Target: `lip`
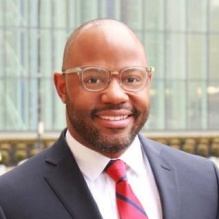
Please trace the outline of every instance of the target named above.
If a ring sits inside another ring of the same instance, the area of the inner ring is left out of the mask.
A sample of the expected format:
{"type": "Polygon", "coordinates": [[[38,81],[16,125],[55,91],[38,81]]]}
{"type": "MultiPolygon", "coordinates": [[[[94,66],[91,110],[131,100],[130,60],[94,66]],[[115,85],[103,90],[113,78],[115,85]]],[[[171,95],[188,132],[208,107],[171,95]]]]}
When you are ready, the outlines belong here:
{"type": "Polygon", "coordinates": [[[130,123],[132,119],[132,112],[128,110],[104,110],[106,111],[102,111],[98,113],[97,113],[95,118],[99,125],[100,125],[107,128],[114,129],[123,129],[127,127],[130,123]]]}

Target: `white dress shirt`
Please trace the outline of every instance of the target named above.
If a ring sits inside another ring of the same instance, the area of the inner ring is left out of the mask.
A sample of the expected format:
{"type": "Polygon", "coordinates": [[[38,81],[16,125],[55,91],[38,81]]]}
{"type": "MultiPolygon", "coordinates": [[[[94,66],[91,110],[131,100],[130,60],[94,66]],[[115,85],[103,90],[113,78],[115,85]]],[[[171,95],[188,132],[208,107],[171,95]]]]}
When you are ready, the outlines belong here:
{"type": "MultiPolygon", "coordinates": [[[[103,171],[106,166],[110,160],[110,158],[104,156],[86,147],[78,142],[72,137],[67,130],[66,136],[66,140],[84,177],[93,197],[96,202],[101,214],[104,219],[119,219],[119,217],[116,203],[115,190],[115,182],[103,171]]],[[[128,166],[127,175],[128,181],[132,188],[135,194],[141,203],[147,214],[149,219],[162,219],[162,214],[160,197],[150,165],[146,156],[142,151],[140,142],[137,136],[131,145],[119,159],[123,160],[128,166]]]]}

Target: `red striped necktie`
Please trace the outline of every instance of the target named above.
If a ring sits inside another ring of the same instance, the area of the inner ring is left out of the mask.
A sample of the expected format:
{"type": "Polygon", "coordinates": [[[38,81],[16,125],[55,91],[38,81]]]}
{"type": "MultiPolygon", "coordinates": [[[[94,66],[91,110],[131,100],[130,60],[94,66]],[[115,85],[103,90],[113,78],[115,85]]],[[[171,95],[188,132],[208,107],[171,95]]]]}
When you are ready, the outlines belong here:
{"type": "Polygon", "coordinates": [[[106,173],[116,182],[116,197],[117,205],[120,217],[120,219],[148,219],[148,218],[142,206],[137,198],[134,194],[127,180],[126,173],[126,164],[122,161],[118,159],[119,160],[111,160],[105,169],[106,173]]]}

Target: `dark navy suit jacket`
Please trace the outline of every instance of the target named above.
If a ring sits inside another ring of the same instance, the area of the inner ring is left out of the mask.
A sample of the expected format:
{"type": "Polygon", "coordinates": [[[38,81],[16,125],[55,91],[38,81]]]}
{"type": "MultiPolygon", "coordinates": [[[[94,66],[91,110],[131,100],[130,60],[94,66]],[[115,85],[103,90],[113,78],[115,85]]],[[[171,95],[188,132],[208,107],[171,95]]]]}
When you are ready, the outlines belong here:
{"type": "MultiPolygon", "coordinates": [[[[16,168],[0,177],[0,219],[101,219],[102,217],[73,156],[64,138],[65,131],[64,131],[54,145],[35,156],[16,168]]],[[[148,157],[157,185],[162,203],[163,219],[219,219],[219,177],[218,172],[212,162],[206,159],[183,152],[145,138],[139,135],[140,140],[144,151],[148,157]]]]}

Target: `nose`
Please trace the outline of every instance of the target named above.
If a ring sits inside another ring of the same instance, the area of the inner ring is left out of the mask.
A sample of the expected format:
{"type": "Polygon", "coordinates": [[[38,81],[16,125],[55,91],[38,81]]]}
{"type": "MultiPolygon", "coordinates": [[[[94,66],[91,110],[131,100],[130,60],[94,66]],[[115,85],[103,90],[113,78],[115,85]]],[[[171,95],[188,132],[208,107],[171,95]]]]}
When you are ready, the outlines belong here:
{"type": "Polygon", "coordinates": [[[108,85],[108,86],[102,93],[101,97],[101,101],[105,103],[118,104],[124,103],[124,102],[128,101],[129,97],[126,91],[122,89],[120,85],[118,80],[116,78],[112,78],[108,85]]]}

